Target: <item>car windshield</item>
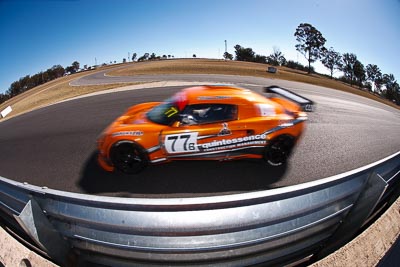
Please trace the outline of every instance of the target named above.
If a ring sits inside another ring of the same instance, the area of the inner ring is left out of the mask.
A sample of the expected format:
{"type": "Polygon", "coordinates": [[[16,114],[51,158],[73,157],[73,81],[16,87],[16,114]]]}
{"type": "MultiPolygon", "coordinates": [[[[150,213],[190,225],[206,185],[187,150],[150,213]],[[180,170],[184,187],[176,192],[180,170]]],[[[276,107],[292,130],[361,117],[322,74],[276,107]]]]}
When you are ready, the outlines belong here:
{"type": "Polygon", "coordinates": [[[175,118],[179,111],[172,101],[167,101],[155,107],[147,113],[147,118],[153,122],[160,124],[166,125],[170,125],[175,119],[175,118]]]}
{"type": "Polygon", "coordinates": [[[150,110],[147,114],[147,118],[152,122],[164,125],[171,125],[176,119],[179,115],[181,111],[186,107],[187,101],[186,96],[182,93],[177,93],[176,95],[150,110]]]}

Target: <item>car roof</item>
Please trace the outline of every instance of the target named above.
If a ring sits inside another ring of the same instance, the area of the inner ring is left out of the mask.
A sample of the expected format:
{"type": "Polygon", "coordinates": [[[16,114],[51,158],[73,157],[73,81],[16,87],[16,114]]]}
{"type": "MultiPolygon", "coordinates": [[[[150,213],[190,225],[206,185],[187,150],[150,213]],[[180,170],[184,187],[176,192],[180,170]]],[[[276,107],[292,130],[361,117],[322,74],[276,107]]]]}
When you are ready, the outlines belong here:
{"type": "Polygon", "coordinates": [[[225,104],[233,103],[237,104],[262,103],[269,102],[268,99],[263,96],[248,89],[236,87],[225,85],[218,85],[212,86],[209,85],[205,86],[191,87],[183,90],[186,96],[189,104],[214,103],[227,103],[225,104]]]}

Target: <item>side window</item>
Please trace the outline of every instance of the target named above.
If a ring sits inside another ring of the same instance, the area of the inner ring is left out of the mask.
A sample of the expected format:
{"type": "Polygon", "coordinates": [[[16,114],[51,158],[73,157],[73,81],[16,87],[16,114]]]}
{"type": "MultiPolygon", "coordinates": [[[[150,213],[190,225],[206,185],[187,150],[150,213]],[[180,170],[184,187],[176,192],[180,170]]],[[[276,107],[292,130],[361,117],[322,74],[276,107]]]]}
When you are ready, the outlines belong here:
{"type": "Polygon", "coordinates": [[[186,124],[201,124],[218,122],[225,121],[229,121],[237,119],[237,106],[228,104],[198,104],[192,105],[187,106],[183,112],[183,118],[182,123],[186,124]]]}

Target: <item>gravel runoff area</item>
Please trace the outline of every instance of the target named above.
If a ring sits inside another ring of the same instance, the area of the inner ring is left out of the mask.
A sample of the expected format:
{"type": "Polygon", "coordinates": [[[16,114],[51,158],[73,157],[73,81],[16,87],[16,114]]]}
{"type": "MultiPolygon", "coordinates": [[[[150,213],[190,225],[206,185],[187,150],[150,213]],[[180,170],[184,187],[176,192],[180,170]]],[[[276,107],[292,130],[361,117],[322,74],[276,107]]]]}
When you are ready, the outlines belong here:
{"type": "MultiPolygon", "coordinates": [[[[329,255],[323,259],[311,265],[313,267],[323,267],[330,266],[334,267],[351,266],[370,267],[377,266],[391,247],[396,241],[400,232],[400,197],[378,220],[362,233],[349,243],[335,252],[329,255]]],[[[20,266],[31,266],[54,267],[58,266],[39,255],[23,245],[2,228],[0,228],[0,240],[3,240],[0,244],[0,263],[7,267],[20,266]]]]}

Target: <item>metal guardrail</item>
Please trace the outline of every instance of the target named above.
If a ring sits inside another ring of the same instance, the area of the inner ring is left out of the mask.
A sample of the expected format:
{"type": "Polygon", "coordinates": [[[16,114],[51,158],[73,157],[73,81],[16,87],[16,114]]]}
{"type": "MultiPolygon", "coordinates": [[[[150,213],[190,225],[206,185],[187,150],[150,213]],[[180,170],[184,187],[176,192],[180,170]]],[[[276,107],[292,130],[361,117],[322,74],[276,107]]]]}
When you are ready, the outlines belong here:
{"type": "Polygon", "coordinates": [[[76,257],[75,266],[88,262],[113,266],[150,265],[155,266],[167,264],[171,266],[188,264],[222,266],[240,266],[261,264],[280,265],[297,262],[312,256],[316,259],[323,257],[352,239],[362,226],[380,210],[389,199],[400,180],[400,152],[378,162],[350,172],[308,183],[271,190],[231,195],[209,197],[162,199],[120,198],[85,195],[58,191],[20,183],[0,177],[0,213],[4,222],[8,227],[46,253],[52,260],[61,265],[69,265],[68,259],[76,257]]]}

